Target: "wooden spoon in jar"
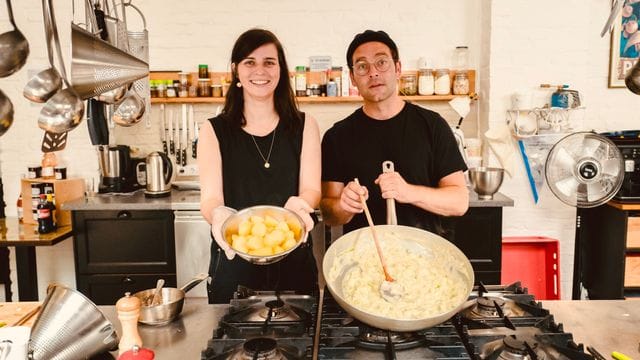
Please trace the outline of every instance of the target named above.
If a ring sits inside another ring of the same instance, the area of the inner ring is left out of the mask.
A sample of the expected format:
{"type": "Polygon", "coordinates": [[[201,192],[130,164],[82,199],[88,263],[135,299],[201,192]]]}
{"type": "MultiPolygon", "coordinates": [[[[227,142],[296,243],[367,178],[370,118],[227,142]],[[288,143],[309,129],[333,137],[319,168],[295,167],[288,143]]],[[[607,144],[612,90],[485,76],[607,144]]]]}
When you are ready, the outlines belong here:
{"type": "MultiPolygon", "coordinates": [[[[379,290],[382,297],[389,302],[394,302],[400,299],[404,293],[404,289],[401,284],[398,284],[388,272],[386,262],[376,233],[374,224],[363,194],[359,194],[360,200],[362,204],[368,224],[372,234],[378,256],[379,256],[385,279],[382,283],[379,290]]],[[[361,186],[357,178],[353,181],[359,186],[361,186]]]]}

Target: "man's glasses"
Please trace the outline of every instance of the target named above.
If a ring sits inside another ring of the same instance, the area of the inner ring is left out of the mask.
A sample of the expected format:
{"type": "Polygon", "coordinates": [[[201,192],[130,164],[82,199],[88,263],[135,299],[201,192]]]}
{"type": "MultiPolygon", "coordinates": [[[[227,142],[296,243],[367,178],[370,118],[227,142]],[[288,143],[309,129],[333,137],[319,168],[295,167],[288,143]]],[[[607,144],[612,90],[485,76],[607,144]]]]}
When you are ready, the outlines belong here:
{"type": "Polygon", "coordinates": [[[376,59],[372,64],[364,60],[360,60],[353,64],[353,70],[356,75],[363,76],[368,74],[372,65],[380,72],[384,72],[388,70],[393,62],[391,59],[385,56],[386,57],[380,57],[376,59]]]}

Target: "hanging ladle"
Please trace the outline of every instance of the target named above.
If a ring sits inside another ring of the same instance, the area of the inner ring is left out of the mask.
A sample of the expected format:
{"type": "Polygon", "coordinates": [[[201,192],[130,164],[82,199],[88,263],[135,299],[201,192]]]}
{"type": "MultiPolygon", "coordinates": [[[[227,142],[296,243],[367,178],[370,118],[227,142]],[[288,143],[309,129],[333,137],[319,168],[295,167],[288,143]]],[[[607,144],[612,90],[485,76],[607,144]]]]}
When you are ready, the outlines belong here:
{"type": "Polygon", "coordinates": [[[14,28],[14,30],[0,34],[0,78],[9,76],[23,67],[29,54],[29,45],[27,40],[24,36],[18,29],[14,19],[12,8],[10,0],[6,0],[9,18],[10,21],[14,28]]]}
{"type": "MultiPolygon", "coordinates": [[[[359,194],[360,198],[367,221],[373,237],[377,253],[380,259],[385,279],[382,283],[379,290],[381,297],[388,302],[396,302],[404,295],[404,289],[402,285],[396,282],[394,278],[389,274],[386,263],[377,235],[374,224],[363,194],[359,194]]],[[[357,178],[353,180],[359,186],[361,186],[357,178]]]]}
{"type": "Polygon", "coordinates": [[[137,124],[142,118],[146,110],[146,106],[144,101],[138,94],[136,90],[132,87],[122,101],[118,106],[113,115],[113,119],[115,123],[121,126],[128,127],[137,124]]]}
{"type": "Polygon", "coordinates": [[[34,102],[43,103],[56,93],[62,86],[62,80],[59,73],[55,67],[53,58],[52,39],[52,32],[48,8],[46,0],[42,0],[42,6],[48,58],[50,67],[36,74],[26,85],[23,91],[23,95],[28,99],[34,102]]]}
{"type": "Polygon", "coordinates": [[[9,98],[0,90],[0,136],[2,136],[9,128],[12,124],[13,121],[14,111],[13,105],[9,98]]]}
{"type": "Polygon", "coordinates": [[[40,113],[38,120],[38,124],[41,129],[53,133],[60,134],[73,129],[80,124],[84,114],[84,106],[83,102],[73,89],[70,84],[67,77],[58,34],[56,22],[51,0],[47,0],[51,26],[59,62],[61,75],[66,87],[58,92],[46,102],[40,113]]]}

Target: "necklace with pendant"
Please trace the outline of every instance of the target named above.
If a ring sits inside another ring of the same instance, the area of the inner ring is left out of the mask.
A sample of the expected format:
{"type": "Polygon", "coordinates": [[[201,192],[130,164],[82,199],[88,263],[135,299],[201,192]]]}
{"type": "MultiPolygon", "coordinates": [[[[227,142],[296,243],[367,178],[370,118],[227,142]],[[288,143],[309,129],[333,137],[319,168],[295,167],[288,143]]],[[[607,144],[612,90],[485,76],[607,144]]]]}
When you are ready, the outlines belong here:
{"type": "Polygon", "coordinates": [[[277,128],[278,127],[274,128],[271,142],[269,150],[267,156],[265,157],[261,151],[253,135],[251,135],[253,142],[256,147],[261,158],[263,159],[265,168],[270,168],[270,164],[269,160],[272,152],[273,147],[276,134],[276,130],[277,128]]]}

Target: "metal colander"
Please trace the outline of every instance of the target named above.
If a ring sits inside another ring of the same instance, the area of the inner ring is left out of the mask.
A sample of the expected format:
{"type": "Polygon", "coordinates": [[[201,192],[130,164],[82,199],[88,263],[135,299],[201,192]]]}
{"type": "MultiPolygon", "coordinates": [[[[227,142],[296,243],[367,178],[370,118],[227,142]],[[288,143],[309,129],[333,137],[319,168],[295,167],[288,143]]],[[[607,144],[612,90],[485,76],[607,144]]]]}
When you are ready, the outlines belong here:
{"type": "Polygon", "coordinates": [[[148,63],[133,56],[94,36],[76,24],[71,24],[72,32],[72,53],[71,78],[74,91],[83,99],[87,99],[142,78],[148,75],[149,70],[148,63]]]}
{"type": "Polygon", "coordinates": [[[50,285],[47,290],[47,295],[43,303],[41,311],[32,328],[29,347],[30,359],[41,360],[84,359],[96,354],[116,349],[118,345],[118,337],[113,325],[92,302],[79,292],[61,285],[50,285]]]}
{"type": "MultiPolygon", "coordinates": [[[[127,31],[128,39],[129,53],[139,59],[148,63],[149,59],[149,40],[146,19],[140,9],[131,3],[124,3],[125,7],[131,7],[139,14],[143,22],[143,30],[139,31],[127,31]]],[[[147,109],[151,109],[149,82],[149,77],[147,77],[137,80],[133,84],[133,89],[141,96],[145,103],[147,109]]],[[[148,125],[150,118],[150,112],[146,111],[143,118],[148,125]]],[[[126,10],[123,9],[123,16],[126,20],[126,10]]]]}

